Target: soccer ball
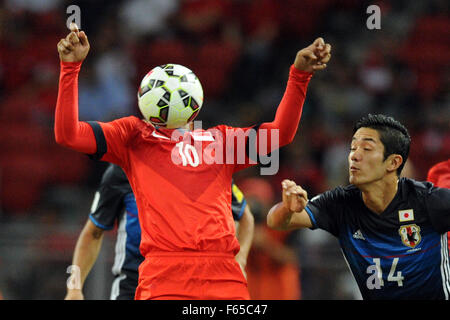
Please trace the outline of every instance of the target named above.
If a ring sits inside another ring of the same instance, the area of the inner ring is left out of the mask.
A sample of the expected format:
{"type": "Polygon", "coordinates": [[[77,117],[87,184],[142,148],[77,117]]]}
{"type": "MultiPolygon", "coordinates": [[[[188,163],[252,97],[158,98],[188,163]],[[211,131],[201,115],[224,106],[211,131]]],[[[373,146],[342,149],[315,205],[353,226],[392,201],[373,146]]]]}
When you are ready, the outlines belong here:
{"type": "Polygon", "coordinates": [[[139,108],[145,119],[149,121],[154,125],[170,128],[179,128],[194,120],[201,108],[203,103],[203,90],[200,81],[191,70],[181,65],[175,64],[166,64],[154,68],[145,76],[141,82],[137,95],[139,108]]]}

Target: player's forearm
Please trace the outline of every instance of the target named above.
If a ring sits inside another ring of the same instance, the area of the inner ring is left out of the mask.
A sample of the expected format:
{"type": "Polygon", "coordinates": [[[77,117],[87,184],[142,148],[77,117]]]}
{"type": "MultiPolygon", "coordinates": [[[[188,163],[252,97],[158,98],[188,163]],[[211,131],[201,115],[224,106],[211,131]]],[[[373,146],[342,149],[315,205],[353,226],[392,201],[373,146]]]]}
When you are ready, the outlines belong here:
{"type": "Polygon", "coordinates": [[[290,227],[290,223],[293,213],[294,212],[289,211],[283,204],[283,202],[280,202],[272,207],[269,212],[267,216],[267,225],[271,228],[277,230],[288,230],[290,227]]]}
{"type": "Polygon", "coordinates": [[[102,245],[103,233],[99,235],[95,235],[88,231],[83,230],[77,242],[74,253],[72,264],[78,266],[80,270],[80,280],[81,286],[82,288],[87,277],[97,259],[102,245]]]}
{"type": "Polygon", "coordinates": [[[96,152],[96,145],[94,135],[91,128],[88,124],[78,120],[78,76],[81,65],[81,62],[61,62],[61,66],[58,95],[55,114],[55,127],[54,125],[55,138],[57,143],[84,153],[92,154],[96,152]]]}
{"type": "Polygon", "coordinates": [[[282,99],[277,109],[274,121],[269,123],[264,123],[259,127],[262,129],[266,129],[271,130],[276,129],[279,133],[279,142],[271,141],[271,146],[270,151],[290,143],[294,139],[302,113],[303,106],[305,101],[308,84],[313,74],[301,71],[292,66],[291,66],[286,89],[282,99]]]}

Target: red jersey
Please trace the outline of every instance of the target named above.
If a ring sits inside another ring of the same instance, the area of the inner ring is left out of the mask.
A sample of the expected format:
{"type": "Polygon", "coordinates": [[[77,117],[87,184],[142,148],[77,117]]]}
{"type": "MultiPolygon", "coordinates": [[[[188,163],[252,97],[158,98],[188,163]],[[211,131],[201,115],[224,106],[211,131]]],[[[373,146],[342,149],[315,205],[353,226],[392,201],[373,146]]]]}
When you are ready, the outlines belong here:
{"type": "MultiPolygon", "coordinates": [[[[285,93],[277,109],[274,121],[243,129],[221,125],[207,130],[195,130],[191,132],[175,129],[156,128],[149,123],[132,116],[105,123],[93,122],[89,123],[78,121],[78,90],[77,81],[81,63],[62,63],[58,97],[55,116],[55,138],[58,143],[84,153],[95,155],[98,159],[118,164],[125,171],[136,198],[141,226],[141,253],[146,259],[139,270],[140,276],[152,274],[152,279],[160,274],[156,267],[156,260],[146,260],[151,255],[186,253],[219,253],[233,256],[239,251],[239,244],[236,238],[231,210],[231,183],[233,173],[256,163],[251,157],[253,149],[260,157],[291,142],[296,134],[306,94],[306,89],[312,74],[303,72],[291,66],[289,79],[285,93]],[[256,140],[252,140],[251,132],[255,132],[256,140]],[[265,146],[255,144],[264,140],[265,146]]],[[[225,266],[218,274],[237,273],[225,266]]],[[[244,279],[237,266],[238,277],[232,274],[230,279],[244,279]]],[[[176,278],[179,271],[174,272],[169,270],[171,279],[176,278]]],[[[162,261],[161,267],[168,262],[162,261]]],[[[145,287],[145,278],[141,287],[145,287]]]]}
{"type": "Polygon", "coordinates": [[[445,188],[450,188],[450,158],[449,160],[443,161],[436,164],[429,170],[427,180],[431,182],[438,187],[445,188]]]}
{"type": "MultiPolygon", "coordinates": [[[[432,167],[430,168],[428,172],[427,181],[428,181],[432,182],[435,186],[443,188],[450,188],[450,159],[448,159],[448,160],[437,163],[432,167]]],[[[450,250],[450,232],[448,232],[447,234],[448,240],[448,244],[450,250]]]]}
{"type": "Polygon", "coordinates": [[[100,123],[107,145],[107,151],[101,159],[121,166],[127,175],[136,198],[141,226],[141,252],[144,256],[154,251],[210,251],[236,254],[239,250],[239,245],[235,236],[234,222],[231,211],[231,190],[230,185],[233,173],[240,169],[257,163],[246,157],[244,163],[236,164],[239,144],[234,142],[232,150],[225,150],[227,138],[242,130],[221,125],[207,130],[198,130],[191,132],[185,130],[156,128],[152,125],[135,117],[127,117],[108,123],[100,123]],[[219,157],[220,152],[225,157],[219,157]]]}

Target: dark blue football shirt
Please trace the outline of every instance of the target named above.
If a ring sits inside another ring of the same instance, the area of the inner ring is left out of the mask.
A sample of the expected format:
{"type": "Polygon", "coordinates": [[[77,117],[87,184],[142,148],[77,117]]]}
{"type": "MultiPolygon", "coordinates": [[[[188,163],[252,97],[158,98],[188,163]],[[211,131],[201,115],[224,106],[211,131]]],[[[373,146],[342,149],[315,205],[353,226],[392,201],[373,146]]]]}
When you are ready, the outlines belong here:
{"type": "Polygon", "coordinates": [[[398,192],[384,212],[378,215],[367,208],[362,199],[361,191],[353,185],[339,187],[315,197],[308,202],[306,210],[311,219],[314,229],[319,228],[329,232],[338,238],[344,256],[364,299],[449,299],[450,291],[450,272],[449,249],[446,231],[450,231],[450,189],[437,188],[428,182],[418,182],[411,179],[401,178],[398,183],[398,192]]]}

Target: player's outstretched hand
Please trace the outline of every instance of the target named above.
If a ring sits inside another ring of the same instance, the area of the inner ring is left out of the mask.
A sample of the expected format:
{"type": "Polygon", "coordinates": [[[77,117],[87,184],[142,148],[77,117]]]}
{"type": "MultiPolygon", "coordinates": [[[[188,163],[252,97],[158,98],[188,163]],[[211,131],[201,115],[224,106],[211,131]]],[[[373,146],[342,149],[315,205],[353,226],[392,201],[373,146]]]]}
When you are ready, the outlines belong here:
{"type": "Polygon", "coordinates": [[[87,36],[83,31],[79,31],[78,27],[75,23],[71,23],[70,28],[71,32],[65,38],[60,40],[57,45],[58,52],[60,57],[60,60],[64,62],[76,62],[83,61],[86,57],[89,51],[90,47],[87,36]]]}
{"type": "Polygon", "coordinates": [[[282,185],[282,200],[284,205],[289,211],[294,212],[300,212],[304,210],[308,201],[307,192],[299,186],[293,181],[289,180],[283,180],[282,185]]]}
{"type": "Polygon", "coordinates": [[[331,45],[324,42],[323,38],[319,37],[309,46],[305,48],[298,51],[294,62],[294,66],[298,69],[304,71],[313,73],[318,70],[322,70],[326,68],[328,63],[331,58],[331,45]]]}

